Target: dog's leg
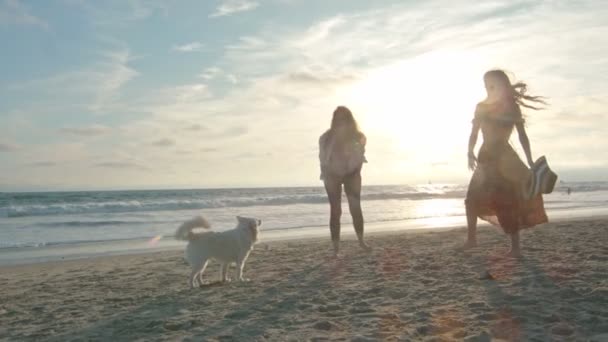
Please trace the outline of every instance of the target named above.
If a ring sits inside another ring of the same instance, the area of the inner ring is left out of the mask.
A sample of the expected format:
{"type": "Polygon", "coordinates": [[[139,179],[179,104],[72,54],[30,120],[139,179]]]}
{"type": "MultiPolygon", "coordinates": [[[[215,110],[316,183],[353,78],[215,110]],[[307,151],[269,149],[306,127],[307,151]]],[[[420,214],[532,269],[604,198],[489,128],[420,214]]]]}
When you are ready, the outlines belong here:
{"type": "Polygon", "coordinates": [[[193,265],[191,274],[189,280],[189,285],[191,289],[192,289],[197,281],[198,279],[199,286],[202,285],[202,275],[207,265],[207,260],[203,259],[201,263],[194,265],[193,265]]]}
{"type": "Polygon", "coordinates": [[[230,264],[231,263],[225,262],[227,263],[223,263],[220,268],[220,278],[221,282],[225,282],[228,281],[228,271],[230,264]]]}
{"type": "Polygon", "coordinates": [[[236,268],[237,274],[237,279],[242,282],[247,280],[242,277],[243,269],[246,261],[248,257],[249,253],[246,253],[246,254],[238,259],[237,260],[236,268]]]}
{"type": "Polygon", "coordinates": [[[194,283],[196,279],[196,277],[198,273],[195,269],[193,269],[189,278],[189,285],[190,289],[193,289],[194,287],[194,283]]]}
{"type": "Polygon", "coordinates": [[[198,274],[199,285],[202,286],[203,282],[203,274],[207,266],[208,262],[206,259],[200,269],[199,273],[198,274]]]}

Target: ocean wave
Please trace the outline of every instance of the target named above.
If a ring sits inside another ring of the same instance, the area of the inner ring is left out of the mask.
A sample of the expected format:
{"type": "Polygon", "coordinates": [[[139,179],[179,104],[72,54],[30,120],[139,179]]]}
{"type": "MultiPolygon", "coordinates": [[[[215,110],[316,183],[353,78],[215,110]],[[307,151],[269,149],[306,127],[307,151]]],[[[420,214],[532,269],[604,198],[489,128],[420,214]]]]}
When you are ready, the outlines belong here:
{"type": "MultiPolygon", "coordinates": [[[[155,237],[150,235],[139,235],[141,236],[108,239],[106,238],[62,241],[42,242],[20,242],[16,243],[6,242],[0,242],[0,249],[35,248],[69,246],[92,244],[115,243],[142,242],[148,241],[155,237]]],[[[267,228],[261,227],[262,234],[265,232],[289,231],[301,229],[310,229],[326,227],[326,223],[315,223],[306,225],[288,225],[280,227],[267,228]]],[[[397,217],[385,219],[375,219],[367,220],[366,224],[380,223],[399,222],[411,220],[426,219],[436,217],[434,216],[418,216],[414,217],[397,217]]],[[[76,221],[72,222],[60,222],[52,223],[53,226],[61,227],[65,227],[71,224],[78,226],[82,225],[84,227],[96,224],[104,224],[107,222],[97,222],[76,221]]],[[[162,240],[173,240],[174,238],[172,233],[160,235],[162,240]]],[[[443,217],[462,216],[462,214],[447,214],[443,217]]],[[[131,222],[121,221],[116,221],[127,224],[131,224],[131,222]]],[[[107,221],[108,224],[115,224],[111,221],[107,221]]],[[[166,221],[170,223],[177,223],[172,221],[166,221]]],[[[347,220],[343,223],[351,222],[347,220]]],[[[37,226],[42,225],[38,222],[37,226]]]]}
{"type": "MultiPolygon", "coordinates": [[[[0,193],[0,218],[11,218],[35,216],[53,216],[64,215],[147,212],[185,210],[195,210],[221,208],[236,208],[260,206],[284,206],[306,204],[327,204],[326,192],[320,187],[303,188],[234,189],[188,190],[105,191],[30,193],[0,193]]],[[[464,198],[467,186],[448,184],[425,184],[417,186],[367,186],[363,188],[362,201],[397,201],[412,200],[410,201],[447,198],[464,198]]],[[[608,182],[559,183],[553,193],[566,195],[568,188],[578,201],[593,197],[605,197],[604,193],[608,190],[608,182]]],[[[120,221],[112,223],[99,223],[121,225],[120,221]]]]}
{"type": "Polygon", "coordinates": [[[63,228],[68,227],[72,228],[85,227],[94,227],[117,226],[135,226],[157,224],[174,224],[174,221],[143,221],[121,220],[109,220],[105,221],[66,221],[48,222],[44,222],[36,223],[35,225],[40,227],[59,228],[63,228]]]}
{"type": "MultiPolygon", "coordinates": [[[[297,195],[282,195],[278,196],[262,195],[245,198],[222,198],[212,199],[208,198],[190,199],[164,199],[152,200],[108,201],[93,201],[68,203],[64,202],[41,204],[10,205],[0,208],[0,217],[14,218],[18,217],[64,215],[98,213],[118,213],[204,209],[219,208],[263,206],[279,206],[303,204],[315,204],[326,203],[327,199],[324,193],[319,194],[297,195]]],[[[459,197],[463,195],[463,191],[437,192],[391,192],[369,193],[362,196],[362,201],[399,200],[421,200],[425,199],[459,197]]],[[[103,224],[122,224],[122,222],[108,222],[103,224]]]]}
{"type": "MultiPolygon", "coordinates": [[[[12,249],[25,248],[33,248],[54,247],[71,246],[108,243],[132,242],[139,241],[144,242],[148,241],[153,237],[145,236],[128,238],[104,239],[98,239],[62,241],[44,242],[24,242],[12,243],[0,242],[0,249],[8,250],[12,249]]],[[[165,235],[161,236],[162,239],[169,238],[173,238],[172,235],[163,236],[165,235]]]]}

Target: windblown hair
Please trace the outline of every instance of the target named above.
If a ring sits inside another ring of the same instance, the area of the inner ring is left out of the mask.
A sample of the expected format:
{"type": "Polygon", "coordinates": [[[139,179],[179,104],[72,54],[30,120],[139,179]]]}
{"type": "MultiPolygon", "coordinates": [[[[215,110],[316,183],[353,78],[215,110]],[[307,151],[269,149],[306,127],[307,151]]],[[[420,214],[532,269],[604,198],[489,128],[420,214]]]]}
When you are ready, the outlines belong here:
{"type": "Polygon", "coordinates": [[[334,110],[329,133],[334,134],[338,133],[338,130],[344,130],[341,132],[345,133],[345,137],[357,139],[364,135],[360,130],[358,125],[351,111],[347,107],[343,106],[339,106],[334,110]],[[345,120],[342,122],[340,121],[345,120]]]}
{"type": "Polygon", "coordinates": [[[545,108],[542,106],[536,106],[533,104],[548,105],[548,104],[545,100],[546,98],[542,96],[535,96],[527,94],[527,83],[520,81],[512,85],[509,78],[503,70],[497,69],[495,70],[491,70],[485,73],[484,79],[493,78],[499,82],[503,83],[504,86],[511,89],[514,102],[519,105],[524,107],[535,110],[541,110],[545,108]]]}

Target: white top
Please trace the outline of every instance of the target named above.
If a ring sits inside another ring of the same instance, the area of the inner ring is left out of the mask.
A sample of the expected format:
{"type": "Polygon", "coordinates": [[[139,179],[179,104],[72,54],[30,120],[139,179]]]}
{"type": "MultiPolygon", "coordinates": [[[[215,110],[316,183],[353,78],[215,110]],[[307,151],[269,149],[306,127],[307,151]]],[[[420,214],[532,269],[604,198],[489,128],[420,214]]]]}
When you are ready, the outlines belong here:
{"type": "Polygon", "coordinates": [[[354,140],[343,143],[339,143],[339,133],[330,135],[330,131],[326,131],[319,139],[319,156],[321,171],[321,179],[324,179],[327,174],[329,174],[341,177],[348,175],[360,169],[363,163],[367,162],[365,155],[365,139],[363,135],[363,142],[354,140]]]}

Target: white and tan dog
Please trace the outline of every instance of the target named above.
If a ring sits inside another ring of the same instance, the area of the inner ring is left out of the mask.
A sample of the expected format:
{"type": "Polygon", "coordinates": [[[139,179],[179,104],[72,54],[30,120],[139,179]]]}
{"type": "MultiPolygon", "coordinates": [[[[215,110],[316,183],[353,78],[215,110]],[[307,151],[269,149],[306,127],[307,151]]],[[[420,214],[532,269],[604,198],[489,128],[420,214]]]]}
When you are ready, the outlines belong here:
{"type": "Polygon", "coordinates": [[[259,225],[261,225],[261,220],[238,216],[236,217],[238,222],[237,226],[233,229],[221,232],[216,232],[210,231],[197,233],[192,230],[199,228],[210,229],[211,227],[207,220],[199,216],[185,222],[178,228],[175,234],[176,239],[188,241],[188,244],[185,250],[185,258],[192,268],[192,272],[190,278],[190,288],[194,287],[194,283],[198,280],[199,284],[202,284],[202,275],[210,259],[214,259],[221,263],[220,272],[220,280],[223,282],[227,281],[227,274],[230,264],[236,263],[236,276],[239,281],[244,281],[242,274],[245,263],[254,244],[258,241],[259,225]]]}

